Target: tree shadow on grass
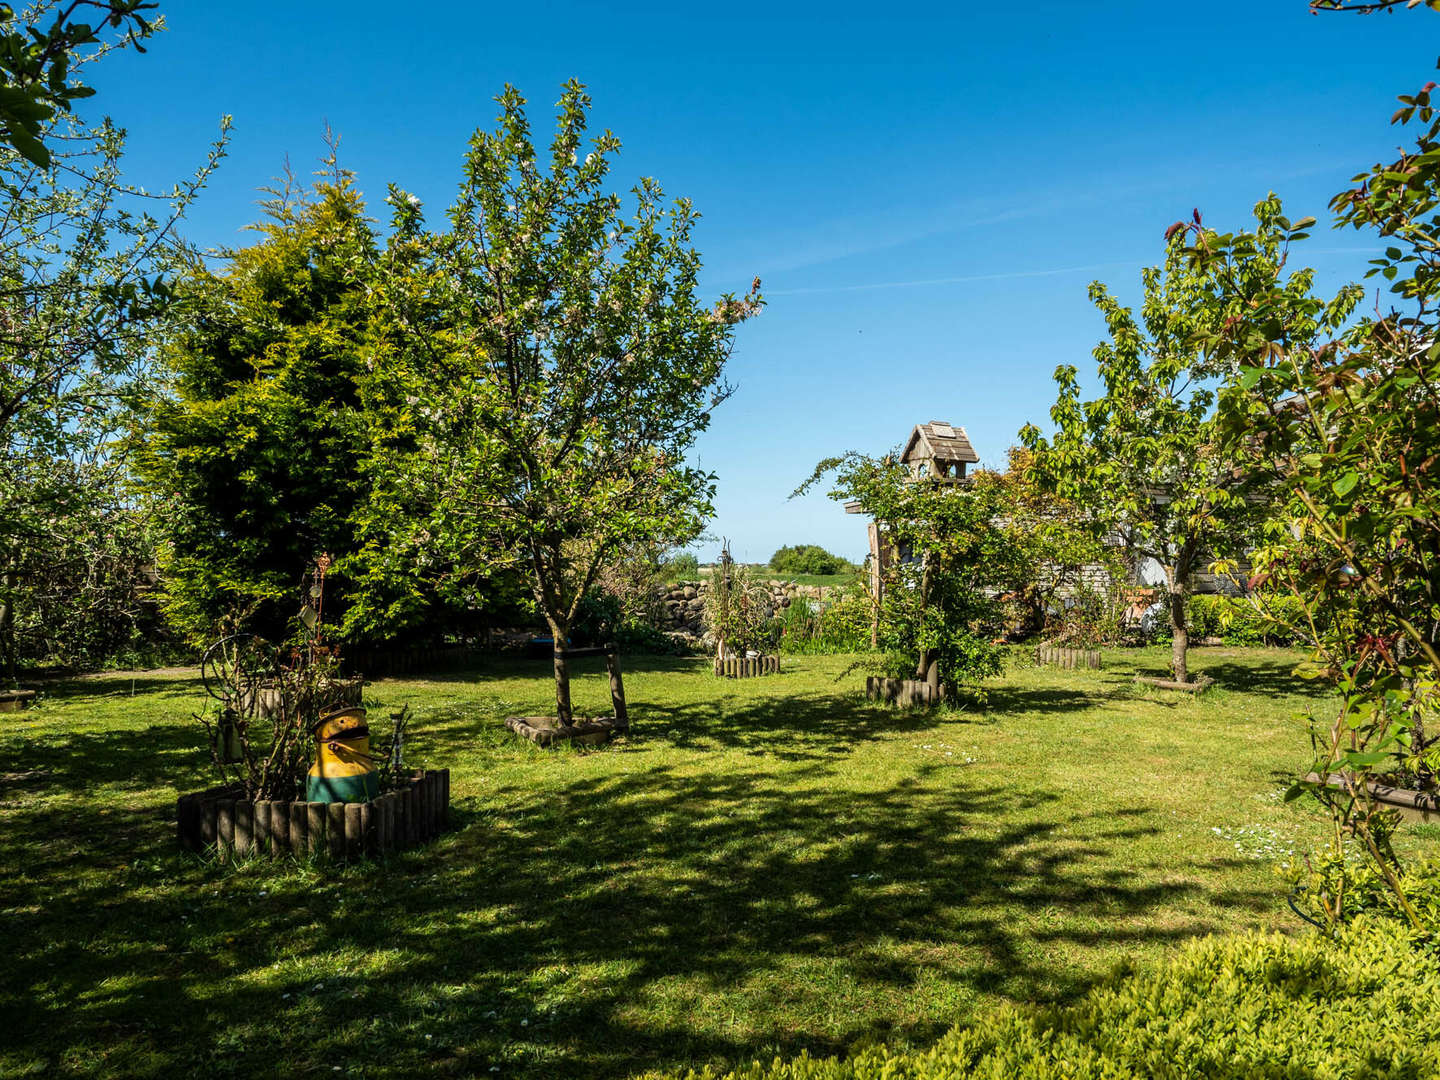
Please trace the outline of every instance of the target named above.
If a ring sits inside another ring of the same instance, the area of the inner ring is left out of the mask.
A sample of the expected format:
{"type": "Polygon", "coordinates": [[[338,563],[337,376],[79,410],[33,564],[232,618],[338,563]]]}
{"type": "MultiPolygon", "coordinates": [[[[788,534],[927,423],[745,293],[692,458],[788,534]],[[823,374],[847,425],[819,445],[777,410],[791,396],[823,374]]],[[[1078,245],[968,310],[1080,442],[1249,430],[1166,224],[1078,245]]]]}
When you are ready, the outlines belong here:
{"type": "MultiPolygon", "coordinates": [[[[155,803],[111,807],[104,820],[79,808],[6,807],[0,901],[10,912],[12,955],[0,994],[9,1016],[0,1043],[16,1059],[81,1075],[276,1075],[300,1075],[363,1062],[367,1075],[486,1075],[619,1078],[644,1069],[799,1053],[833,1054],[878,1038],[924,1045],[983,994],[1047,1001],[1077,994],[1091,978],[1062,948],[1162,941],[1226,928],[1223,920],[1186,914],[1204,899],[1243,913],[1258,899],[1232,890],[1222,897],[1121,856],[1162,826],[1150,808],[1125,803],[1077,808],[1044,788],[982,784],[963,768],[928,764],[883,790],[845,790],[832,763],[801,758],[766,771],[716,773],[659,766],[500,788],[470,807],[469,825],[393,862],[317,873],[253,866],[232,874],[169,854],[172,833],[154,820],[155,803]]],[[[56,783],[78,784],[75,772],[49,761],[56,783]]],[[[811,735],[829,738],[817,709],[811,735]]]]}

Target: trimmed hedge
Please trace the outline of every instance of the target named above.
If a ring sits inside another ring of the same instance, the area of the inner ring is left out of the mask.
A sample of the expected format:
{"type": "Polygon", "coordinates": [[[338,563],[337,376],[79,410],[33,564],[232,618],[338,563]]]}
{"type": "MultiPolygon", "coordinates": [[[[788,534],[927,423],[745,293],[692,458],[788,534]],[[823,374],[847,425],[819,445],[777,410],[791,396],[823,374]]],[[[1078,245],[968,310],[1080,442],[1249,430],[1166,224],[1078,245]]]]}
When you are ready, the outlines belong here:
{"type": "Polygon", "coordinates": [[[1175,958],[1146,973],[1117,976],[1074,1005],[1045,1008],[1001,1007],[972,1024],[954,1029],[929,1050],[910,1053],[875,1047],[845,1060],[802,1057],[790,1062],[756,1063],[725,1074],[706,1070],[669,1075],[675,1080],[927,1080],[1132,1080],[1295,1078],[1324,1080],[1434,1077],[1440,1074],[1440,1040],[1434,1040],[1435,1017],[1440,1016],[1440,957],[1413,943],[1391,920],[1366,924],[1362,919],[1337,944],[1317,935],[1296,941],[1280,936],[1251,935],[1204,939],[1185,946],[1175,958]]]}

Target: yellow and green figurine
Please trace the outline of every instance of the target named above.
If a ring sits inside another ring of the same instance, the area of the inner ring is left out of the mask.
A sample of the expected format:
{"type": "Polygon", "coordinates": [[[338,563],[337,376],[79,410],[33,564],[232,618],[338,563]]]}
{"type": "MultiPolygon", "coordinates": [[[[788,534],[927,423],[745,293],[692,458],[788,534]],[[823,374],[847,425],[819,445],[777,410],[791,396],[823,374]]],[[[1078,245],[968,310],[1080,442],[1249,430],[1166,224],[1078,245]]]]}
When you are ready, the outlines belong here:
{"type": "Polygon", "coordinates": [[[379,777],[370,750],[365,708],[358,706],[350,706],[330,711],[320,717],[316,731],[318,753],[316,762],[309,772],[307,782],[307,800],[313,802],[362,802],[375,799],[379,794],[379,777]]]}

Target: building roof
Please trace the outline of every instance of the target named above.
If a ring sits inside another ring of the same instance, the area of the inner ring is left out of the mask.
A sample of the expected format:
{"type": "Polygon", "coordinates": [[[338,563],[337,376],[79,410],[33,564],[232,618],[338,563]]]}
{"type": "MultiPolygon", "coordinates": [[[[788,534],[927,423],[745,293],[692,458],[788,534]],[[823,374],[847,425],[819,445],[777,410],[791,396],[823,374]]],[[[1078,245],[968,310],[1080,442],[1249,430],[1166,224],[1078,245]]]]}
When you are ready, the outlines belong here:
{"type": "Polygon", "coordinates": [[[919,424],[912,431],[901,458],[904,463],[932,459],[942,462],[975,464],[980,460],[973,448],[964,427],[955,427],[942,421],[932,421],[927,424],[919,424]]]}

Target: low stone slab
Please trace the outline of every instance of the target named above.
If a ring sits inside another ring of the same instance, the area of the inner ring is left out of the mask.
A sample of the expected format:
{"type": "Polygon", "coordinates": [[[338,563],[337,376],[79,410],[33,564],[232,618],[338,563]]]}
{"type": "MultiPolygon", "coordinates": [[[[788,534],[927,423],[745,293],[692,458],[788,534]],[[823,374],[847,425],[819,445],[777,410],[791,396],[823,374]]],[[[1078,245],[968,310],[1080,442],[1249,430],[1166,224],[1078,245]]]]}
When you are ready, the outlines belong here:
{"type": "Polygon", "coordinates": [[[12,690],[0,691],[0,712],[18,712],[32,704],[36,696],[37,692],[33,690],[26,690],[16,689],[12,690]]]}
{"type": "Polygon", "coordinates": [[[1189,682],[1181,682],[1170,679],[1137,675],[1135,679],[1136,683],[1164,689],[1197,693],[1202,692],[1214,684],[1214,679],[1207,676],[1200,676],[1189,682]]]}
{"type": "Polygon", "coordinates": [[[556,717],[543,716],[509,717],[505,724],[510,730],[542,747],[549,748],[564,742],[571,742],[583,745],[597,745],[607,741],[615,734],[628,730],[628,726],[611,717],[606,717],[581,720],[570,725],[562,725],[556,717]]]}

